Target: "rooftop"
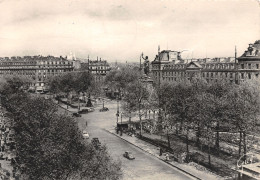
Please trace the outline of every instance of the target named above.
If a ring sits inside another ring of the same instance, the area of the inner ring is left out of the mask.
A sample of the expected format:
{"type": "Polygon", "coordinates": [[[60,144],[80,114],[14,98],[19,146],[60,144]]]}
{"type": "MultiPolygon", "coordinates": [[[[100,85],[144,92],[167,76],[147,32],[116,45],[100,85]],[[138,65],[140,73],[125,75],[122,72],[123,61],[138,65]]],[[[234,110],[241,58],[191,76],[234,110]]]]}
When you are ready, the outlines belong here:
{"type": "Polygon", "coordinates": [[[32,61],[43,60],[47,61],[56,60],[67,60],[66,56],[65,58],[61,56],[60,57],[48,56],[43,56],[39,55],[37,56],[26,56],[20,57],[20,56],[4,57],[0,57],[0,61],[10,61],[15,62],[28,61],[32,61]]]}
{"type": "Polygon", "coordinates": [[[249,44],[248,48],[247,49],[243,54],[242,56],[237,59],[240,60],[260,60],[260,40],[256,40],[254,44],[249,44]]]}

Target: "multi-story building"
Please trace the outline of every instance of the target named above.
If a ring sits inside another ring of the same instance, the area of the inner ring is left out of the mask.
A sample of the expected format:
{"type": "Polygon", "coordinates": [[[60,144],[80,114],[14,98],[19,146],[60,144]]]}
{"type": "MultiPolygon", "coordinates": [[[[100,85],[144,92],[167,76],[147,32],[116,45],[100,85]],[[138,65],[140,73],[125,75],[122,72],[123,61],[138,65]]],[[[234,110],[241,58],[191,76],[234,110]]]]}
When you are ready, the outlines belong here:
{"type": "Polygon", "coordinates": [[[165,78],[163,77],[165,73],[164,72],[164,67],[167,65],[182,64],[184,63],[180,56],[180,52],[168,50],[163,50],[162,52],[158,51],[158,55],[156,55],[155,60],[151,62],[151,67],[152,65],[151,72],[153,77],[155,81],[156,82],[165,78]]]}
{"type": "Polygon", "coordinates": [[[191,60],[185,60],[181,59],[180,52],[172,51],[163,51],[159,52],[155,59],[152,63],[152,69],[151,71],[156,83],[160,80],[169,81],[167,82],[179,81],[185,78],[190,79],[195,76],[201,77],[205,78],[208,82],[213,82],[219,79],[224,79],[228,81],[238,83],[246,79],[259,78],[260,68],[259,69],[260,61],[260,39],[253,44],[249,44],[248,48],[241,57],[237,58],[231,58],[233,57],[225,58],[218,58],[208,59],[210,58],[191,60]]]}
{"type": "Polygon", "coordinates": [[[83,70],[87,70],[93,74],[96,81],[99,82],[103,82],[107,73],[111,70],[111,69],[107,61],[105,60],[101,60],[101,57],[100,60],[89,60],[89,58],[87,63],[81,63],[81,69],[83,70]]]}
{"type": "Polygon", "coordinates": [[[43,90],[44,85],[48,77],[52,76],[66,72],[73,71],[74,67],[73,66],[73,61],[70,61],[65,58],[61,57],[57,57],[49,56],[45,57],[41,56],[26,56],[22,57],[15,57],[7,58],[9,57],[1,58],[0,59],[0,76],[16,75],[23,76],[30,78],[31,78],[33,83],[32,86],[35,86],[38,90],[39,91],[43,90]]]}

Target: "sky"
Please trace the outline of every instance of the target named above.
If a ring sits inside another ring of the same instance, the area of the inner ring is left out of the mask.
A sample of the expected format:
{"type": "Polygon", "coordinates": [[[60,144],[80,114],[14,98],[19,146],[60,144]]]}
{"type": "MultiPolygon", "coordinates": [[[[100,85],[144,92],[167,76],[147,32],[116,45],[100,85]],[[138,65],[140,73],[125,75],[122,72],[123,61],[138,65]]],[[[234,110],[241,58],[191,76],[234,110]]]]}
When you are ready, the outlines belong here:
{"type": "Polygon", "coordinates": [[[260,0],[141,0],[0,0],[0,57],[32,55],[44,55],[65,56],[75,52],[75,57],[93,59],[100,58],[108,60],[110,62],[138,62],[142,52],[152,60],[153,60],[158,51],[158,45],[160,45],[160,50],[172,50],[181,51],[185,50],[182,54],[182,58],[190,58],[219,57],[234,56],[234,52],[235,46],[237,46],[238,56],[242,55],[250,43],[254,43],[254,41],[260,39],[260,0]]]}

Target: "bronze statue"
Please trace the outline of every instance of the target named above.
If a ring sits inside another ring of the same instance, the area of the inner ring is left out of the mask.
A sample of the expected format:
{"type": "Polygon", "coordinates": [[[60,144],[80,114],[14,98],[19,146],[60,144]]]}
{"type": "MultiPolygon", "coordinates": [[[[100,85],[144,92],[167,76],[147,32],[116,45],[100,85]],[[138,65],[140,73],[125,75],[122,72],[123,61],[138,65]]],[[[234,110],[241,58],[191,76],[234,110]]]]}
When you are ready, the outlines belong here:
{"type": "Polygon", "coordinates": [[[143,68],[144,66],[144,74],[148,75],[149,73],[149,61],[148,56],[145,56],[145,59],[143,56],[143,52],[141,55],[142,59],[144,59],[143,68]]]}

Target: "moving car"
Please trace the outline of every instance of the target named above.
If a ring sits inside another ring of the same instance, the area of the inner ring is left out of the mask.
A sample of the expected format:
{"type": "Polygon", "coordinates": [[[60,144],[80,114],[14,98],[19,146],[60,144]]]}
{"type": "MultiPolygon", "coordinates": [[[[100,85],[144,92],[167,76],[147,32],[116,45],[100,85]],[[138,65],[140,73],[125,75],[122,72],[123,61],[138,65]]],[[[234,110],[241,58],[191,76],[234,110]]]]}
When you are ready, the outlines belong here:
{"type": "Polygon", "coordinates": [[[131,152],[127,151],[123,154],[124,157],[130,160],[134,160],[135,158],[131,152]]]}
{"type": "Polygon", "coordinates": [[[87,131],[85,130],[83,130],[83,137],[84,139],[88,139],[89,137],[89,135],[87,131]]]}

